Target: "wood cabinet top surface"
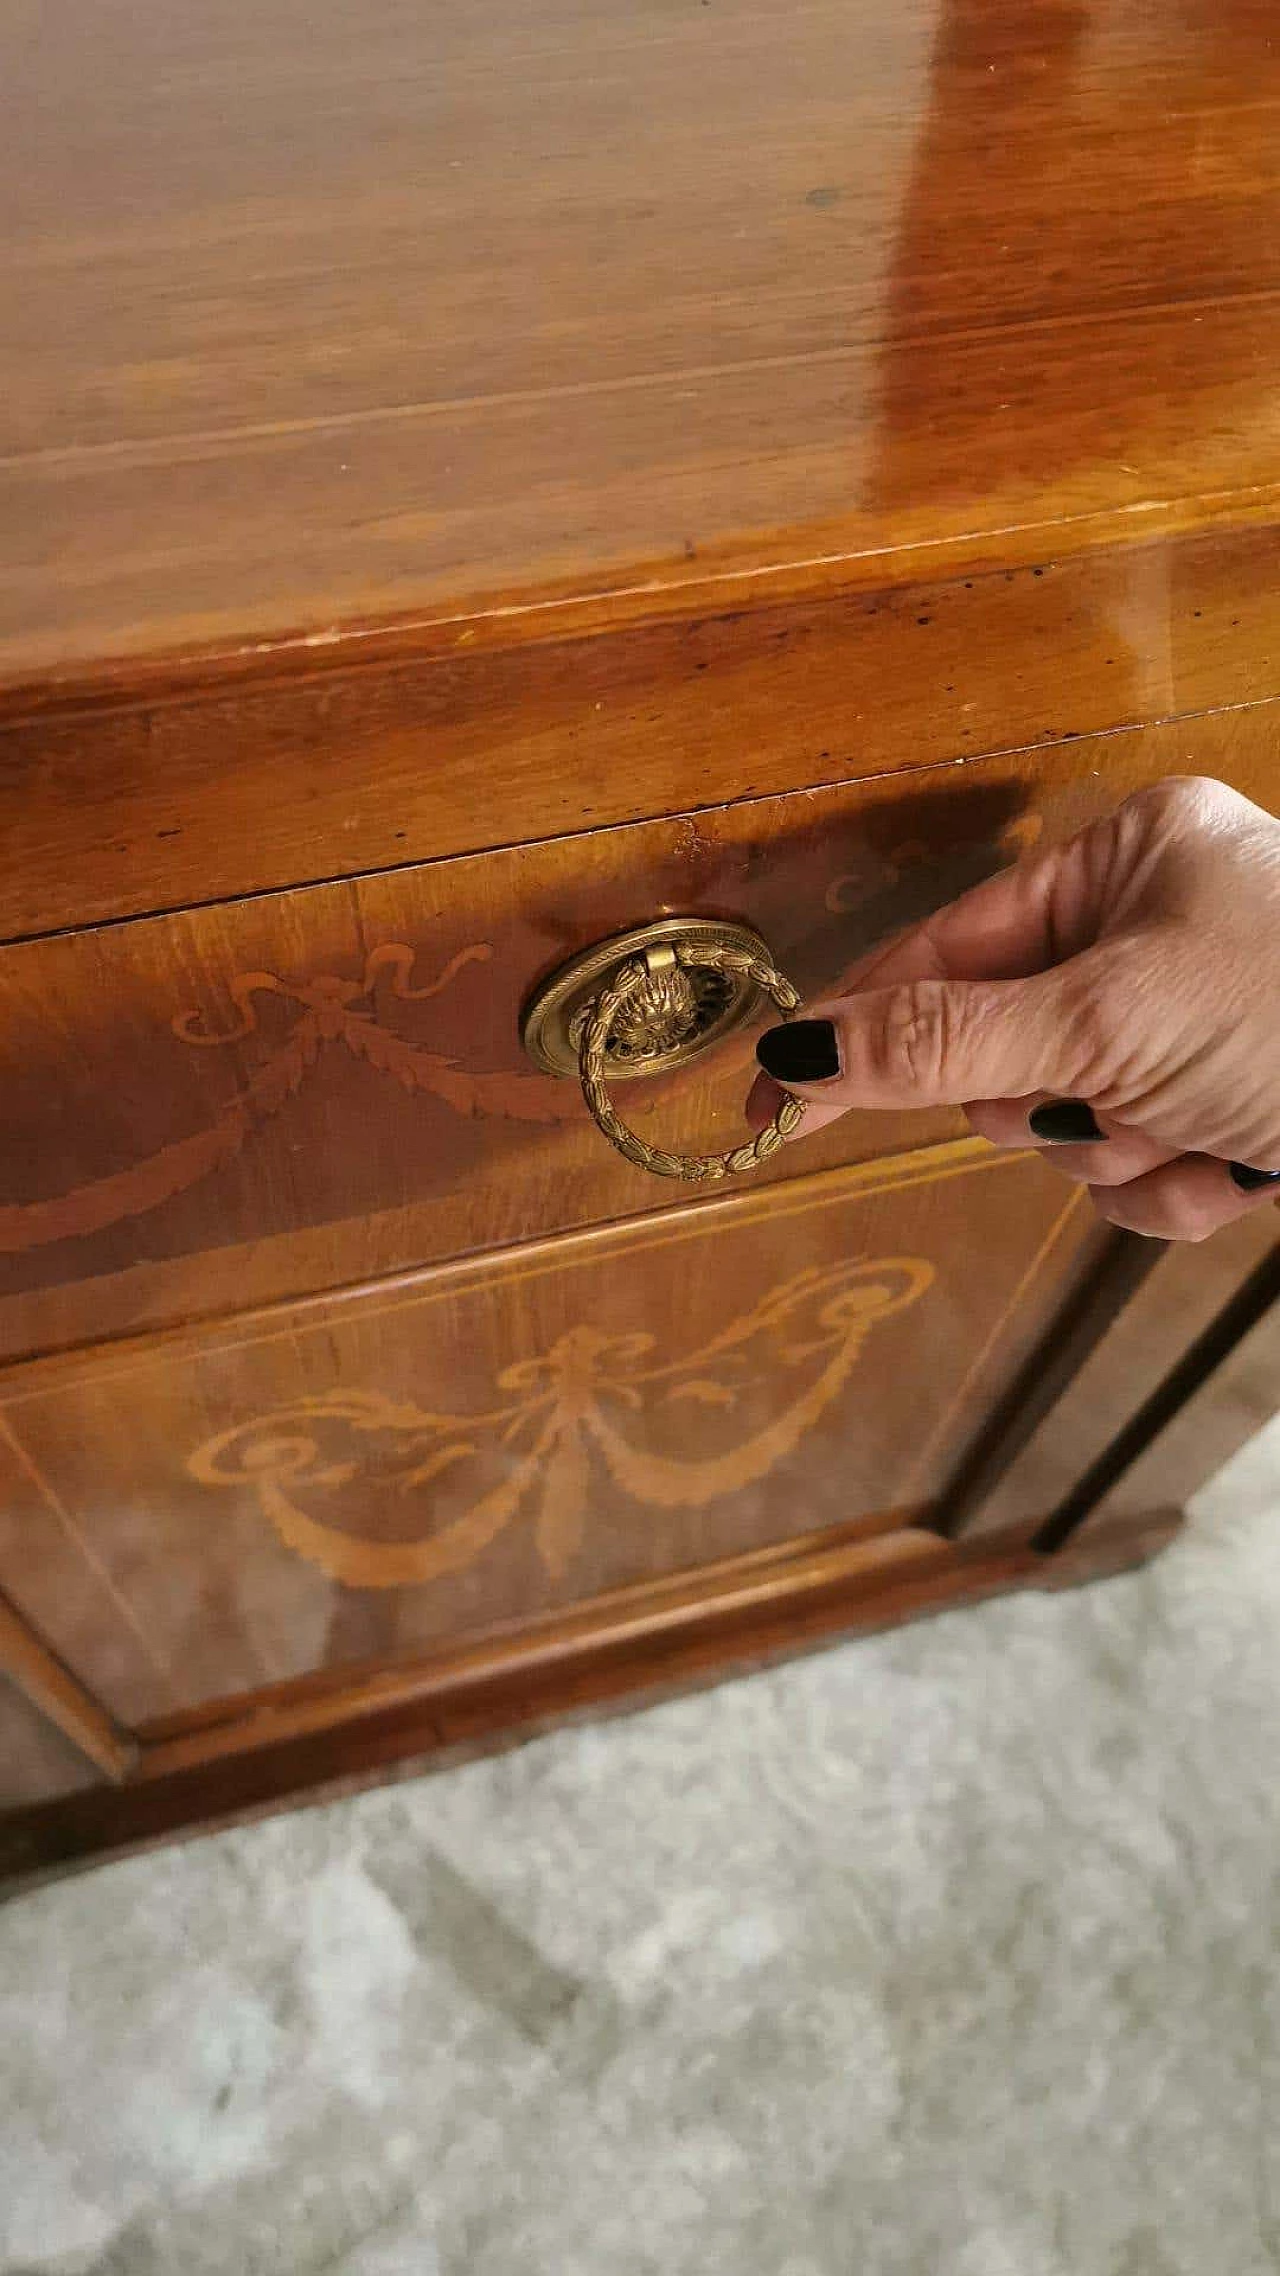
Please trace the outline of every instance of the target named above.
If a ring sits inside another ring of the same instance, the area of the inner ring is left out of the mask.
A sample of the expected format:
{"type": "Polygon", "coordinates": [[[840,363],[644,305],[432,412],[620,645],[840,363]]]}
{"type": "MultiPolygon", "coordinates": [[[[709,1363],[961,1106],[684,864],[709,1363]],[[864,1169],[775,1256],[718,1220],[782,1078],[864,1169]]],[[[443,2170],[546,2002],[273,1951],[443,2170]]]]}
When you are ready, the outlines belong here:
{"type": "Polygon", "coordinates": [[[769,579],[894,582],[913,565],[1037,548],[1040,559],[1098,539],[1271,516],[1280,469],[1275,373],[1280,247],[1280,32],[1271,0],[695,0],[497,0],[481,11],[430,0],[177,0],[52,0],[6,9],[0,22],[0,259],[6,315],[0,339],[0,687],[207,651],[269,652],[398,620],[463,624],[543,605],[647,609],[711,587],[752,596],[769,579]]]}

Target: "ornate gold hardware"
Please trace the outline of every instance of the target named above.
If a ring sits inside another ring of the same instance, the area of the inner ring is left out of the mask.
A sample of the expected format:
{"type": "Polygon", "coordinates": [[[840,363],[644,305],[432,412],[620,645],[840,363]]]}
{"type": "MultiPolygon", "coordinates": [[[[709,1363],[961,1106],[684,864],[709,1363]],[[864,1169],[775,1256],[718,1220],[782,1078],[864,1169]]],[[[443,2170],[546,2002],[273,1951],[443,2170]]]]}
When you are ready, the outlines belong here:
{"type": "Polygon", "coordinates": [[[621,1120],[609,1097],[608,1082],[656,1074],[687,1062],[747,1020],[764,994],[787,1019],[799,1008],[799,993],[773,966],[766,944],[748,925],[672,916],[601,943],[570,961],[537,991],[522,1016],[522,1040],[534,1062],[555,1075],[578,1071],[587,1104],[600,1130],[627,1159],[654,1174],[704,1183],[753,1169],[772,1156],[803,1119],[804,1103],[788,1096],[766,1128],[738,1147],[714,1156],[677,1155],[648,1144],[621,1120]]]}

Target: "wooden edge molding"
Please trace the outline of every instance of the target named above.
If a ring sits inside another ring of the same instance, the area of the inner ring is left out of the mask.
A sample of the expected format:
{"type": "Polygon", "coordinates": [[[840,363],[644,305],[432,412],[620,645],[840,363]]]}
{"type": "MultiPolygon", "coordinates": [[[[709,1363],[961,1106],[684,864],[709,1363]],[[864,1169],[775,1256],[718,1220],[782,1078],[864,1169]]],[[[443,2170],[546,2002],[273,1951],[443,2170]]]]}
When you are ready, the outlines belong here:
{"type": "MultiPolygon", "coordinates": [[[[458,647],[440,653],[427,626],[397,654],[308,648],[309,668],[262,666],[226,687],[196,675],[154,688],[146,676],[114,683],[115,695],[0,706],[0,826],[12,855],[0,880],[0,935],[7,945],[205,907],[776,799],[780,820],[802,816],[801,792],[863,793],[878,807],[941,787],[931,770],[1075,751],[1089,772],[1098,738],[1158,734],[1150,748],[1120,745],[1114,758],[1167,771],[1187,765],[1187,722],[1270,706],[1280,693],[1269,594],[1271,528],[1244,526],[1071,556],[1048,545],[1021,567],[956,563],[904,583],[787,594],[764,588],[746,605],[699,608],[590,630],[567,613],[536,638],[458,647]],[[1155,609],[1166,624],[1169,670],[1114,630],[1155,609]],[[1003,659],[1026,659],[1012,678],[1003,659]]],[[[1265,782],[1265,757],[1242,747],[1235,770],[1265,782]]]]}
{"type": "Polygon", "coordinates": [[[810,527],[804,550],[784,554],[747,542],[690,568],[683,560],[641,565],[590,581],[548,582],[536,591],[479,592],[447,605],[347,620],[327,628],[282,627],[275,634],[217,640],[155,656],[126,654],[0,679],[0,726],[48,715],[191,698],[249,682],[275,681],[602,635],[693,616],[711,617],[761,606],[901,589],[965,574],[1000,574],[1029,565],[1269,527],[1280,512],[1280,486],[1270,482],[1035,518],[1013,525],[965,527],[912,541],[851,546],[845,526],[810,527]]]}
{"type": "Polygon", "coordinates": [[[1061,1552],[1108,1494],[1280,1299],[1280,1243],[1274,1244],[1118,1432],[1097,1455],[1056,1508],[1042,1522],[1033,1537],[1033,1547],[1046,1556],[1061,1552]]]}
{"type": "Polygon", "coordinates": [[[932,1524],[949,1538],[960,1538],[979,1516],[986,1501],[1107,1333],[1162,1259],[1169,1244],[1123,1231],[1112,1232],[1101,1261],[1058,1312],[984,1427],[946,1492],[932,1524]]]}
{"type": "Polygon", "coordinates": [[[380,1673],[282,1689],[235,1712],[208,1710],[142,1731],[136,1766],[125,1784],[14,1810],[0,1820],[0,1879],[25,1887],[86,1862],[136,1851],[186,1831],[206,1831],[267,1813],[287,1801],[331,1799],[387,1777],[450,1764],[524,1740],[574,1716],[630,1706],[748,1672],[783,1657],[1024,1587],[1063,1587],[1142,1563],[1178,1531],[1181,1513],[1163,1510],[1139,1522],[1090,1528],[1059,1557],[1047,1558],[1031,1546],[1028,1527],[956,1544],[910,1525],[843,1542],[828,1534],[585,1606],[523,1636],[496,1636],[459,1652],[380,1673]]]}
{"type": "Polygon", "coordinates": [[[116,1785],[123,1781],[133,1768],[140,1752],[137,1742],[117,1726],[106,1710],[35,1634],[8,1601],[0,1595],[0,1667],[16,1686],[64,1735],[116,1785]]]}
{"type": "Polygon", "coordinates": [[[149,1722],[140,1728],[140,1776],[161,1775],[284,1738],[299,1737],[359,1714],[480,1683],[495,1684],[567,1664],[605,1641],[610,1652],[649,1647],[708,1619],[747,1621],[771,1607],[797,1603],[831,1588],[873,1586],[884,1572],[936,1568],[943,1545],[919,1524],[918,1512],[898,1511],[882,1519],[836,1528],[728,1557],[712,1565],[592,1596],[582,1603],[529,1620],[511,1621],[450,1648],[356,1676],[349,1670],[329,1670],[255,1692],[251,1701],[225,1700],[149,1722]]]}

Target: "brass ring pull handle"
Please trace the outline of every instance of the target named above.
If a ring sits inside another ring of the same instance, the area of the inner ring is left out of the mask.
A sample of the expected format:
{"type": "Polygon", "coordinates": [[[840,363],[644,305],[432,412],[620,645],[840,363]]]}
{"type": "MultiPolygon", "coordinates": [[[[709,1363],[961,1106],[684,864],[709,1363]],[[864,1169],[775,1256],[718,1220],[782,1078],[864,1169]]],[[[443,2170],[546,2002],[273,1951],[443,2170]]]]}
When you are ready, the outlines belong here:
{"type": "Polygon", "coordinates": [[[610,1081],[631,1079],[686,1062],[746,1019],[765,994],[787,1019],[800,1007],[798,991],[774,966],[764,943],[748,926],[672,917],[591,949],[555,974],[533,997],[522,1019],[523,1041],[534,1060],[549,1072],[566,1073],[576,1066],[590,1113],[609,1142],[630,1161],[656,1175],[703,1183],[753,1170],[774,1155],[803,1118],[805,1103],[787,1096],[769,1125],[744,1144],[717,1155],[682,1155],[651,1145],[621,1119],[610,1094],[610,1081]]]}
{"type": "Polygon", "coordinates": [[[652,951],[625,964],[599,998],[583,1029],[579,1049],[579,1068],[584,1096],[598,1127],[619,1152],[638,1166],[658,1175],[701,1183],[752,1170],[771,1157],[802,1120],[805,1103],[787,1095],[770,1123],[750,1140],[727,1152],[711,1155],[680,1155],[652,1146],[621,1120],[610,1098],[606,1076],[606,1051],[617,1017],[648,989],[661,988],[669,972],[702,969],[739,976],[768,993],[785,1017],[793,1015],[801,1001],[795,988],[766,961],[729,948],[695,944],[652,951]]]}

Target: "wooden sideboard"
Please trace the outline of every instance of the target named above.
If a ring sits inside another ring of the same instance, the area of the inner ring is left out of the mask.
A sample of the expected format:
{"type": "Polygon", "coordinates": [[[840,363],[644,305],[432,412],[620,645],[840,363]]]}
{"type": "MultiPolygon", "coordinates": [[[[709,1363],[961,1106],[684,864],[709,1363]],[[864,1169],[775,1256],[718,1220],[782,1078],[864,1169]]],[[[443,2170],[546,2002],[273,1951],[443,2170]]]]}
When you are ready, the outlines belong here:
{"type": "MultiPolygon", "coordinates": [[[[1273,416],[1280,254],[1280,52],[1266,0],[901,0],[659,0],[299,10],[282,0],[133,13],[68,0],[0,29],[4,165],[0,648],[0,1872],[16,1879],[422,1762],[1008,1587],[1057,1585],[1141,1560],[1176,1528],[1179,1503],[1260,1415],[1257,1358],[1279,1277],[1272,1211],[1177,1255],[1108,1231],[1035,1154],[994,1154],[954,1114],[853,1116],[737,1180],[681,1187],[625,1162],[520,1040],[529,995],[579,951],[671,914],[751,925],[802,997],[828,990],[873,941],[1170,772],[1209,772],[1273,807],[1280,787],[1280,431],[1273,416]]],[[[646,1142],[698,1151],[735,1145],[752,1064],[751,1026],[617,1096],[646,1142]]]]}

